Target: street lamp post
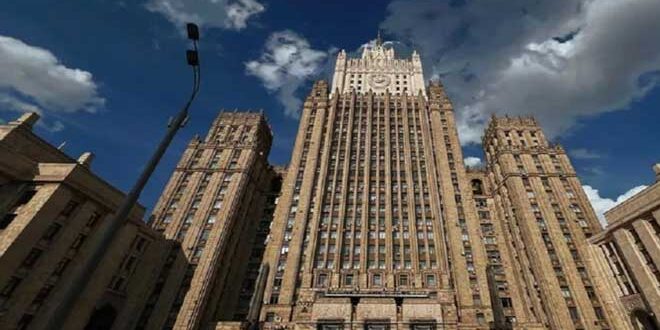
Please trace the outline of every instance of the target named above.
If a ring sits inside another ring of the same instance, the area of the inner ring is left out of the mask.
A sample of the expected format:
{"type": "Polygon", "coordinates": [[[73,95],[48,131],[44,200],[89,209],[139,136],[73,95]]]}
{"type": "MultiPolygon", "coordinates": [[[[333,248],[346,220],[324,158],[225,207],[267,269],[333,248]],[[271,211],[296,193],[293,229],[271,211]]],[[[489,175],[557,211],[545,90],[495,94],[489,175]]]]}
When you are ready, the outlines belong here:
{"type": "Polygon", "coordinates": [[[46,326],[47,329],[58,330],[63,328],[64,324],[72,309],[78,296],[88,283],[92,274],[99,264],[113,240],[116,233],[126,221],[130,211],[135,205],[143,189],[177,132],[188,121],[188,111],[199,90],[200,84],[200,69],[198,51],[199,29],[194,23],[188,23],[186,27],[188,38],[192,41],[193,49],[186,52],[187,63],[193,68],[193,86],[191,95],[182,109],[175,117],[170,119],[167,132],[129,193],[125,197],[117,211],[110,219],[106,226],[101,226],[100,238],[97,244],[93,246],[90,255],[73,275],[69,281],[74,284],[66,292],[55,309],[49,322],[46,326]]]}

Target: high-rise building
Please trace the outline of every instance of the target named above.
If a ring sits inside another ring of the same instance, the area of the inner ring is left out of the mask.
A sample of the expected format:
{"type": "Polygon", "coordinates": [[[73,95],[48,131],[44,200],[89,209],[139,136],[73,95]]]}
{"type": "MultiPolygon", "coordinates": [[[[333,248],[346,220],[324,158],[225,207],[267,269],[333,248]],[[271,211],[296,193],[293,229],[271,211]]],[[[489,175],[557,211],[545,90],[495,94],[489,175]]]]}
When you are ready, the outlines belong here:
{"type": "Polygon", "coordinates": [[[563,148],[549,144],[534,118],[499,118],[493,117],[483,137],[482,143],[486,157],[486,167],[485,174],[496,211],[491,213],[500,224],[496,239],[499,246],[498,259],[502,258],[505,265],[504,274],[508,285],[513,285],[512,300],[514,314],[517,320],[536,323],[552,329],[625,329],[628,324],[612,292],[608,288],[598,263],[591,258],[587,239],[602,230],[600,225],[578,178],[563,148]]]}
{"type": "Polygon", "coordinates": [[[124,197],[121,192],[94,174],[91,169],[92,153],[83,153],[79,159],[71,158],[33,133],[32,129],[39,116],[34,113],[27,113],[17,120],[0,126],[0,329],[44,329],[49,323],[67,291],[76,294],[73,307],[64,317],[63,329],[70,329],[129,329],[134,327],[139,316],[134,312],[146,306],[148,293],[156,286],[156,275],[173,245],[142,221],[144,208],[138,205],[131,212],[127,221],[114,236],[112,243],[85,286],[70,281],[90,257],[90,251],[97,245],[110,218],[124,197]]]}
{"type": "Polygon", "coordinates": [[[437,326],[487,328],[492,317],[486,272],[486,254],[481,238],[470,186],[467,179],[451,103],[437,82],[425,89],[420,57],[415,51],[409,59],[396,58],[395,53],[377,41],[374,47],[364,49],[361,58],[351,60],[342,50],[338,56],[331,90],[323,80],[316,83],[304,104],[297,137],[278,205],[264,262],[271,268],[266,286],[262,319],[267,327],[297,324],[317,325],[323,328],[363,326],[367,329],[401,326],[423,329],[437,326]]]}
{"type": "Polygon", "coordinates": [[[273,137],[262,113],[236,112],[220,112],[204,139],[195,138],[189,143],[156,206],[150,224],[167,238],[179,242],[183,253],[176,258],[166,276],[164,289],[153,293],[155,302],[154,309],[142,318],[144,328],[206,329],[224,321],[245,320],[248,315],[253,291],[258,285],[257,281],[266,236],[271,222],[275,199],[279,190],[279,176],[266,161],[273,137]]]}
{"type": "Polygon", "coordinates": [[[608,224],[605,231],[593,236],[590,240],[593,244],[594,258],[603,261],[603,271],[604,277],[610,280],[611,288],[623,305],[637,329],[660,329],[660,164],[654,164],[656,182],[637,194],[620,204],[605,213],[608,224]]]}
{"type": "Polygon", "coordinates": [[[421,59],[415,51],[410,58],[399,58],[378,39],[373,47],[365,47],[360,58],[348,58],[344,50],[338,54],[331,88],[323,81],[316,82],[304,104],[296,141],[275,214],[264,262],[270,269],[265,288],[261,316],[264,328],[295,327],[315,327],[319,329],[404,329],[459,328],[472,329],[505,328],[528,329],[625,329],[629,326],[613,294],[609,291],[588,254],[587,238],[600,231],[599,223],[562,148],[550,146],[533,119],[493,118],[483,138],[487,164],[483,171],[465,171],[452,105],[439,82],[424,86],[421,59]]]}

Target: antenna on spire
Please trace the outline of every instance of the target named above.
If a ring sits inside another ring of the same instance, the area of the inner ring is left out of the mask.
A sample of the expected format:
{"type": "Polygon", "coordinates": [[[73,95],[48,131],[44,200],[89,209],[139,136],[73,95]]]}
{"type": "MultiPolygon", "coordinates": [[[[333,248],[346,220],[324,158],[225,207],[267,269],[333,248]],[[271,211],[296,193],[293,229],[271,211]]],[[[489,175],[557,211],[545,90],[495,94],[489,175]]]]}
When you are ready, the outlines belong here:
{"type": "Polygon", "coordinates": [[[377,39],[376,40],[376,44],[378,47],[382,46],[383,42],[382,43],[381,33],[381,29],[378,29],[377,39]]]}

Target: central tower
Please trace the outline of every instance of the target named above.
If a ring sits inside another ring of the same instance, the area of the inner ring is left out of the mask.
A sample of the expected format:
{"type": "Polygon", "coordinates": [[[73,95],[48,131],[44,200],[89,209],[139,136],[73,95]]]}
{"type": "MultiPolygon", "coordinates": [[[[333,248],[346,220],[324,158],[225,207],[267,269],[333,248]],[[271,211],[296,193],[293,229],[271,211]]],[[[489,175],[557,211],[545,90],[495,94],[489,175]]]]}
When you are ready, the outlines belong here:
{"type": "Polygon", "coordinates": [[[339,52],[335,68],[332,86],[332,95],[336,91],[342,93],[354,92],[360,94],[371,92],[381,96],[388,92],[394,95],[407,95],[414,96],[420,93],[426,96],[421,60],[417,52],[413,51],[410,59],[397,59],[393,48],[386,48],[383,44],[379,35],[373,47],[367,46],[363,47],[361,58],[348,58],[344,50],[339,52]]]}
{"type": "Polygon", "coordinates": [[[397,58],[393,49],[385,47],[379,38],[372,46],[364,48],[361,58],[348,58],[344,50],[338,54],[331,90],[325,81],[317,81],[305,102],[293,152],[276,209],[264,261],[269,271],[266,278],[261,319],[267,329],[279,327],[381,329],[392,327],[431,329],[437,326],[487,328],[487,320],[492,319],[486,272],[485,251],[480,241],[476,211],[466,175],[451,104],[439,82],[424,87],[421,59],[415,51],[408,60],[397,58]]]}

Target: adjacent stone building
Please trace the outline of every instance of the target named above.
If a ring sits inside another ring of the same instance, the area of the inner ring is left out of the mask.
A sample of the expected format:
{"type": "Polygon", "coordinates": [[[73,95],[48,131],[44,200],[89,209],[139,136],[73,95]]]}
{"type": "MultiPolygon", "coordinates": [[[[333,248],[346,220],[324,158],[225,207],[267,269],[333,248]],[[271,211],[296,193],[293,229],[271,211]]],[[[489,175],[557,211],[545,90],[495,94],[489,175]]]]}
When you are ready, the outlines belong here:
{"type": "Polygon", "coordinates": [[[549,144],[534,118],[500,118],[492,117],[482,141],[486,158],[485,176],[489,195],[493,198],[494,210],[491,214],[496,223],[496,239],[500,249],[496,257],[504,262],[507,285],[511,284],[513,309],[516,322],[511,322],[513,326],[529,322],[553,329],[624,329],[630,326],[623,317],[623,313],[613,294],[609,289],[597,262],[591,258],[587,239],[602,230],[597,218],[566,154],[560,146],[549,144]]]}
{"type": "Polygon", "coordinates": [[[280,175],[266,162],[272,139],[272,134],[263,114],[246,112],[220,112],[204,139],[194,138],[187,147],[155,207],[150,226],[181,245],[183,253],[173,260],[174,265],[166,275],[164,287],[158,292],[153,292],[154,305],[143,318],[143,327],[151,329],[202,329],[215,328],[219,322],[247,320],[250,313],[250,304],[260,271],[267,272],[267,268],[260,268],[265,242],[269,230],[276,198],[280,188],[280,175]]]}
{"type": "Polygon", "coordinates": [[[594,258],[602,262],[604,277],[610,280],[610,288],[620,300],[636,329],[660,329],[660,191],[660,164],[656,164],[654,168],[656,177],[656,182],[624,202],[605,213],[608,224],[606,230],[594,236],[590,240],[594,245],[593,250],[594,258]]]}
{"type": "Polygon", "coordinates": [[[138,205],[133,209],[127,222],[117,233],[112,244],[86,287],[68,281],[90,254],[91,248],[97,243],[106,222],[123,198],[124,194],[94,174],[90,168],[93,155],[86,152],[76,161],[34,134],[31,129],[38,119],[38,114],[28,113],[17,120],[0,126],[0,329],[43,329],[49,321],[63,294],[70,290],[78,293],[74,306],[64,324],[65,329],[111,329],[133,329],[137,320],[134,310],[144,307],[147,294],[156,283],[156,276],[166,257],[165,252],[172,247],[161,235],[148,227],[141,219],[145,209],[138,205]]]}

